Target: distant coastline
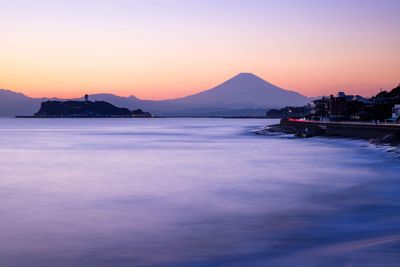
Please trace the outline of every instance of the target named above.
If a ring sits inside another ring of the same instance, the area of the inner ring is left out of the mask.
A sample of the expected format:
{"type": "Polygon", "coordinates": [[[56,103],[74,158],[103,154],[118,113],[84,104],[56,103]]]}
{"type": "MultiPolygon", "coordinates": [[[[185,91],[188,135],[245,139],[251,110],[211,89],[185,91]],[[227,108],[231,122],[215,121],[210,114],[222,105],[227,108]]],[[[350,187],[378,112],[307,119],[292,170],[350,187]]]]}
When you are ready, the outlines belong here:
{"type": "Polygon", "coordinates": [[[265,120],[269,120],[273,119],[276,120],[276,118],[270,118],[263,116],[209,116],[160,116],[142,117],[138,116],[134,117],[39,117],[35,116],[31,115],[33,116],[15,116],[12,118],[23,119],[41,119],[45,118],[49,119],[53,118],[54,119],[59,119],[66,118],[64,119],[74,118],[78,119],[83,118],[97,118],[101,119],[108,118],[115,118],[124,119],[138,118],[166,119],[250,119],[265,120]]]}
{"type": "MultiPolygon", "coordinates": [[[[124,107],[132,110],[140,108],[156,116],[191,116],[230,117],[253,116],[263,116],[270,108],[281,108],[290,105],[306,105],[310,99],[296,92],[279,87],[272,84],[253,74],[247,73],[241,73],[212,88],[198,93],[174,99],[154,100],[150,100],[140,99],[132,95],[125,97],[107,93],[91,94],[90,98],[93,100],[108,102],[118,107],[124,107]]],[[[79,97],[71,99],[63,99],[51,97],[32,98],[20,93],[0,89],[0,116],[10,116],[31,115],[39,109],[41,103],[45,101],[83,101],[84,97],[79,97]]]]}

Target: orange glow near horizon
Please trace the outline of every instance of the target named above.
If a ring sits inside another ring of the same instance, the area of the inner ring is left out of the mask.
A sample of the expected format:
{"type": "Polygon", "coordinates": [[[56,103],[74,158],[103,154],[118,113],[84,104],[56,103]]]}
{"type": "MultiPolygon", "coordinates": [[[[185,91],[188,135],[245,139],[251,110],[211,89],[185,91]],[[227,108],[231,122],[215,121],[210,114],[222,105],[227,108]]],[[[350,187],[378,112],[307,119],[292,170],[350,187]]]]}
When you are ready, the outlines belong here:
{"type": "Polygon", "coordinates": [[[318,5],[312,0],[284,0],[280,1],[238,0],[203,1],[201,5],[197,1],[155,0],[151,2],[118,0],[114,1],[55,1],[39,0],[35,5],[26,0],[24,7],[11,3],[0,3],[0,7],[5,15],[0,18],[3,39],[0,43],[0,88],[16,91],[34,97],[51,97],[72,98],[95,93],[110,93],[123,96],[133,95],[142,99],[165,99],[181,97],[212,88],[241,72],[251,72],[282,88],[295,91],[307,96],[317,96],[333,94],[340,91],[367,96],[375,94],[382,88],[389,91],[400,82],[400,22],[397,11],[400,7],[400,2],[391,0],[375,1],[327,1],[318,5]]]}

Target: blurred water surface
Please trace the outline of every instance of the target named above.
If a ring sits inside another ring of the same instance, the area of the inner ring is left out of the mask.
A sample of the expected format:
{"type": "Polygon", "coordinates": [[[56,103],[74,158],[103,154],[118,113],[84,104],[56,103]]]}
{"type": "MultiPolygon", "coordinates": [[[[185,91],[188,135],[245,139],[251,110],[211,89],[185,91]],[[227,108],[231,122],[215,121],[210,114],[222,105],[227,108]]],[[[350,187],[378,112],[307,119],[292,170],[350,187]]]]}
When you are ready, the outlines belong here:
{"type": "Polygon", "coordinates": [[[190,119],[0,119],[0,266],[13,267],[56,267],[199,266],[400,266],[400,162],[396,149],[374,147],[363,141],[325,138],[296,139],[285,136],[254,136],[250,132],[275,121],[257,120],[190,119]]]}

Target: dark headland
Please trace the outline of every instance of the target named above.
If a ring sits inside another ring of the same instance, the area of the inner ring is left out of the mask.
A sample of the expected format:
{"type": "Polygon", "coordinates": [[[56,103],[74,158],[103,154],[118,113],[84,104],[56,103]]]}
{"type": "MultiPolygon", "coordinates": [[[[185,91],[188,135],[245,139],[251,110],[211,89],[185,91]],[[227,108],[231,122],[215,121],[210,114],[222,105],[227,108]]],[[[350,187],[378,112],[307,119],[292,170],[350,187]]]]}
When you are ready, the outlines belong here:
{"type": "Polygon", "coordinates": [[[103,101],[89,101],[87,96],[85,96],[85,101],[48,101],[42,102],[39,111],[32,116],[17,116],[17,118],[149,118],[153,116],[149,112],[145,112],[140,109],[134,110],[132,111],[126,108],[117,107],[107,102],[103,101]]]}

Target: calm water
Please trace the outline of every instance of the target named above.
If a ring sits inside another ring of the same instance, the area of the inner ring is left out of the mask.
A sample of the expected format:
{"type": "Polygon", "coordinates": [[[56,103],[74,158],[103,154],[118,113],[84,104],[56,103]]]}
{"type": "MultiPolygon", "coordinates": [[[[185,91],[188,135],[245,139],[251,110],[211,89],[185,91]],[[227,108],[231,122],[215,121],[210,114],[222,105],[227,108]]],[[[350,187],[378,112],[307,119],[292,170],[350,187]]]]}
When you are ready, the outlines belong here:
{"type": "Polygon", "coordinates": [[[194,266],[400,266],[400,160],[396,151],[386,148],[376,148],[363,141],[318,138],[310,139],[295,139],[283,136],[254,136],[249,133],[260,128],[267,122],[262,120],[185,119],[120,120],[94,119],[61,119],[35,120],[0,119],[0,267],[59,267],[194,266]]]}

